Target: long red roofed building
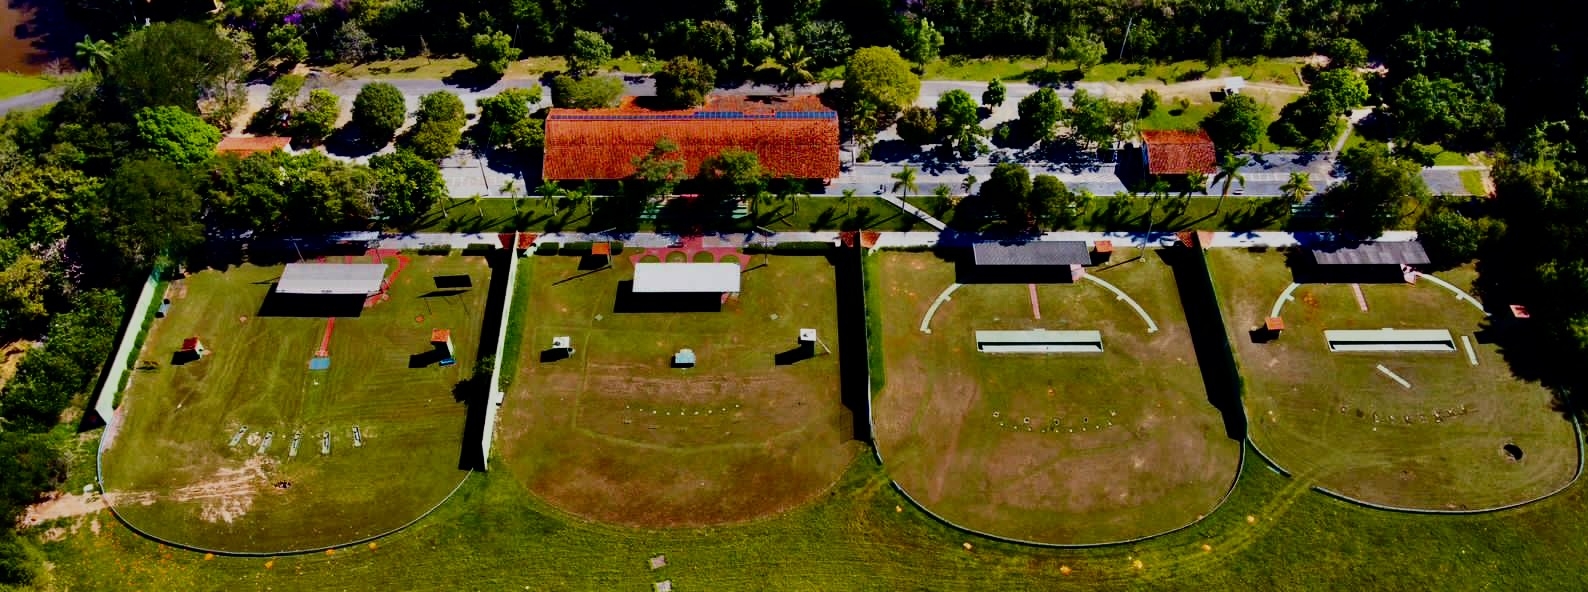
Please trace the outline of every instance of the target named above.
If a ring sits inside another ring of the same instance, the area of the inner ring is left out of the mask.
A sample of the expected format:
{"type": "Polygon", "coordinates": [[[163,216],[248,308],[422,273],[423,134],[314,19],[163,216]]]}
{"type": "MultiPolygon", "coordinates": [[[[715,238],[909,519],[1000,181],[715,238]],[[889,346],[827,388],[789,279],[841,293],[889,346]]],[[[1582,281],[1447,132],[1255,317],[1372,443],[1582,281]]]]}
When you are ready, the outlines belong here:
{"type": "Polygon", "coordinates": [[[1141,132],[1145,148],[1143,152],[1148,175],[1184,175],[1194,172],[1210,175],[1217,170],[1215,145],[1205,131],[1147,130],[1141,132]]]}
{"type": "Polygon", "coordinates": [[[715,98],[705,106],[687,110],[655,111],[627,104],[618,108],[590,110],[553,108],[547,118],[542,178],[549,180],[614,180],[627,178],[635,172],[634,160],[647,154],[663,137],[677,144],[688,176],[696,175],[702,162],[728,148],[741,148],[757,154],[762,169],[771,177],[830,180],[839,175],[839,126],[837,114],[813,96],[777,97],[754,97],[732,96],[715,98]]]}

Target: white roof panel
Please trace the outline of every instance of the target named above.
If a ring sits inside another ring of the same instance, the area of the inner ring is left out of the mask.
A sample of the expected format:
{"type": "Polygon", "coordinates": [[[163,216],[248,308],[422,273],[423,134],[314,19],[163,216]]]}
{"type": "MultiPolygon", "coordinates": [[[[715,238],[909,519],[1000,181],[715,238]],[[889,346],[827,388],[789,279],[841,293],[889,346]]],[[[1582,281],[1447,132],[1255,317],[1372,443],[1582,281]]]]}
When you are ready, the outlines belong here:
{"type": "Polygon", "coordinates": [[[734,263],[638,263],[635,267],[633,291],[637,293],[712,293],[739,292],[741,287],[741,267],[734,263]]]}
{"type": "Polygon", "coordinates": [[[379,292],[387,269],[385,264],[370,263],[362,264],[328,263],[292,263],[287,265],[276,286],[276,292],[291,294],[372,294],[379,292]]]}

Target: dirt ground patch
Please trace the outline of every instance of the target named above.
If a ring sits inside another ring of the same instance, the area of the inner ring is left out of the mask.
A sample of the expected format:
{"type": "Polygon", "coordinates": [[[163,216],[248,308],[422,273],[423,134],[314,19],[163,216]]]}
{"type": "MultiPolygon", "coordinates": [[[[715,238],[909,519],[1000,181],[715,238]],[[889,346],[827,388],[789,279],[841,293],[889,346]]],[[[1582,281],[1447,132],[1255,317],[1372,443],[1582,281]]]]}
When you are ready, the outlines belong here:
{"type": "Polygon", "coordinates": [[[0,387],[4,386],[9,379],[14,376],[18,365],[27,349],[31,346],[31,342],[24,340],[17,340],[0,347],[0,387]]]}
{"type": "Polygon", "coordinates": [[[519,297],[530,298],[522,343],[549,344],[554,336],[571,336],[576,352],[570,359],[542,358],[539,349],[526,346],[500,424],[499,444],[506,468],[525,481],[531,491],[569,512],[603,521],[639,526],[697,526],[737,522],[777,513],[807,502],[834,483],[861,448],[839,392],[835,279],[831,265],[819,257],[782,257],[744,273],[742,292],[714,312],[617,312],[618,284],[632,277],[633,265],[626,257],[616,257],[614,267],[594,274],[579,270],[577,257],[536,257],[522,262],[519,297]],[[815,328],[835,353],[789,358],[801,328],[815,328]],[[681,348],[692,348],[699,362],[692,369],[672,368],[671,356],[681,348]]]}
{"type": "Polygon", "coordinates": [[[930,510],[967,528],[1018,539],[1069,544],[1115,541],[1154,534],[1185,525],[1213,510],[1234,481],[1240,445],[1226,437],[1220,414],[1207,401],[1170,269],[1155,257],[1114,268],[1100,275],[1138,300],[1161,329],[1151,334],[1135,312],[1093,283],[1038,285],[1035,289],[1042,318],[1033,315],[1032,288],[1025,284],[965,284],[933,316],[931,335],[919,332],[920,320],[936,295],[955,279],[954,266],[932,254],[883,253],[869,269],[871,287],[882,291],[883,354],[888,382],[873,400],[879,450],[896,482],[930,510]],[[975,330],[1100,330],[1105,345],[1102,354],[987,354],[976,351],[975,330]]]}

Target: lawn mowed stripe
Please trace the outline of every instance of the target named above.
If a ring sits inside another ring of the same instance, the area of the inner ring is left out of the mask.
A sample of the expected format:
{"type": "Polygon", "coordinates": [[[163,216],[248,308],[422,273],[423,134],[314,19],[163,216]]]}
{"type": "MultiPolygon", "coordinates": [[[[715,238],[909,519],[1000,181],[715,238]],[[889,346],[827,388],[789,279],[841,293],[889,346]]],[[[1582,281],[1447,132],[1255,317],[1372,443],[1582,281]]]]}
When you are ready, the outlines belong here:
{"type": "Polygon", "coordinates": [[[498,436],[503,463],[535,492],[557,506],[581,516],[618,523],[651,526],[695,525],[742,521],[788,510],[830,486],[860,449],[839,395],[835,278],[825,257],[750,257],[741,292],[715,312],[617,312],[620,285],[633,277],[632,252],[614,257],[612,267],[600,270],[580,269],[580,257],[532,257],[522,262],[520,273],[532,272],[534,278],[516,298],[527,299],[520,357],[498,436]],[[793,348],[800,328],[813,328],[835,352],[787,365],[776,365],[777,356],[793,348]],[[542,360],[542,349],[558,336],[571,336],[576,353],[570,359],[542,360]],[[698,365],[688,370],[670,367],[671,355],[685,347],[697,353],[698,365]]]}
{"type": "Polygon", "coordinates": [[[337,544],[392,529],[423,513],[446,496],[466,474],[458,469],[465,407],[454,399],[453,386],[473,368],[490,271],[480,258],[408,256],[413,262],[392,284],[388,300],[363,310],[359,316],[338,318],[330,340],[331,369],[312,373],[307,365],[325,335],[326,318],[259,316],[261,305],[283,267],[244,265],[226,271],[204,270],[186,278],[187,297],[174,300],[171,315],[154,323],[139,360],[160,362],[155,370],[137,372],[125,396],[126,422],[103,458],[105,486],[125,519],[152,534],[191,546],[237,552],[281,551],[337,544]],[[410,356],[428,351],[431,328],[451,329],[457,365],[410,368],[410,356]],[[169,365],[171,353],[185,337],[200,336],[211,354],[182,366],[169,365]],[[435,276],[468,274],[474,287],[455,296],[435,297],[435,276]],[[249,436],[233,448],[227,443],[240,426],[248,426],[249,436]],[[331,433],[332,454],[320,454],[321,433],[331,433]],[[259,455],[260,434],[274,432],[268,451],[259,455]],[[303,433],[296,458],[289,455],[293,433],[303,433]],[[359,426],[363,447],[353,447],[352,427],[359,426]]]}
{"type": "Polygon", "coordinates": [[[882,308],[888,386],[874,398],[878,445],[892,477],[931,511],[963,526],[995,535],[1047,543],[1076,544],[1132,539],[1177,528],[1212,510],[1230,487],[1239,458],[1238,443],[1226,438],[1219,413],[1207,404],[1171,272],[1156,255],[1097,273],[1134,297],[1160,325],[1160,332],[1149,333],[1140,316],[1105,289],[1092,283],[1037,286],[1042,319],[1033,316],[1027,284],[966,284],[934,313],[929,336],[918,328],[933,299],[955,279],[954,265],[931,253],[882,253],[871,282],[882,308]],[[1026,330],[1035,329],[1102,331],[1103,354],[979,354],[972,334],[978,330],[1026,330]]]}

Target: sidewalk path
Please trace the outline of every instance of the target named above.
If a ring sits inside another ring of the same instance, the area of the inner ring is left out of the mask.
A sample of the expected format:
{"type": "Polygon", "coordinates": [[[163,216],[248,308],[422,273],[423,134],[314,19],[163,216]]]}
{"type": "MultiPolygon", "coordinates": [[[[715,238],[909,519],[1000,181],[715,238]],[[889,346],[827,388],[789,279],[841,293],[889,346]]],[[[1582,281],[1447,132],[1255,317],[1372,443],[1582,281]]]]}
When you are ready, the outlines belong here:
{"type": "Polygon", "coordinates": [[[885,201],[918,218],[930,226],[940,231],[946,230],[947,227],[945,223],[926,212],[908,203],[901,198],[891,194],[885,194],[880,197],[885,201]]]}

